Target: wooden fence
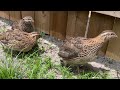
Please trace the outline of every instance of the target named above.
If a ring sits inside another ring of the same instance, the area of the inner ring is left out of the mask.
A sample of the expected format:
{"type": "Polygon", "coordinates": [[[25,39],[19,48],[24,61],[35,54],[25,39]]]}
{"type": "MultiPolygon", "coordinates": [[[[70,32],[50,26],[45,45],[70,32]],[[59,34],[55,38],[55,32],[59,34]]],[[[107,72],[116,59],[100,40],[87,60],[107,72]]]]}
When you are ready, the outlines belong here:
{"type": "MultiPolygon", "coordinates": [[[[25,16],[29,15],[33,17],[35,21],[35,25],[37,30],[40,31],[42,31],[55,37],[60,39],[64,39],[69,36],[77,37],[78,36],[84,36],[86,28],[88,17],[88,11],[0,11],[0,15],[1,17],[15,21],[19,20],[20,19],[25,16]]],[[[104,30],[108,29],[112,30],[116,32],[119,38],[117,39],[112,40],[104,45],[101,50],[98,54],[101,55],[105,55],[117,60],[120,60],[120,30],[119,32],[120,26],[120,19],[115,17],[102,14],[94,12],[92,12],[89,26],[88,37],[94,37],[98,35],[98,34],[104,30]]],[[[116,16],[119,17],[119,15],[116,16]]]]}

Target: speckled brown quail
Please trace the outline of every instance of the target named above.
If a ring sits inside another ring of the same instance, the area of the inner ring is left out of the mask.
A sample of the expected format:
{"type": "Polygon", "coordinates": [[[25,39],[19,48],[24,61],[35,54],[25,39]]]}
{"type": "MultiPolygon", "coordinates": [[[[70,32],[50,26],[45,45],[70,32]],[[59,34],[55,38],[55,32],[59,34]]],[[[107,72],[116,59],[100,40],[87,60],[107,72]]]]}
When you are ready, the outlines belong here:
{"type": "Polygon", "coordinates": [[[34,21],[32,17],[30,16],[26,16],[19,21],[20,22],[15,21],[12,25],[12,29],[14,30],[15,29],[20,29],[22,31],[28,32],[29,33],[35,31],[34,24],[33,23],[34,21]]]}
{"type": "Polygon", "coordinates": [[[18,30],[20,29],[17,29],[13,30],[9,30],[5,32],[0,34],[0,41],[5,48],[9,48],[16,51],[26,52],[32,49],[32,47],[36,44],[37,38],[38,40],[37,36],[39,36],[39,33],[35,32],[28,33],[23,31],[18,30]]]}
{"type": "Polygon", "coordinates": [[[65,40],[63,44],[60,48],[58,55],[63,58],[62,62],[63,61],[65,65],[70,64],[75,65],[80,64],[84,64],[91,61],[95,60],[96,56],[96,54],[101,47],[102,47],[104,43],[112,38],[114,38],[118,36],[115,34],[116,33],[110,30],[106,30],[104,31],[94,38],[90,38],[78,37],[75,38],[71,37],[65,40]]]}

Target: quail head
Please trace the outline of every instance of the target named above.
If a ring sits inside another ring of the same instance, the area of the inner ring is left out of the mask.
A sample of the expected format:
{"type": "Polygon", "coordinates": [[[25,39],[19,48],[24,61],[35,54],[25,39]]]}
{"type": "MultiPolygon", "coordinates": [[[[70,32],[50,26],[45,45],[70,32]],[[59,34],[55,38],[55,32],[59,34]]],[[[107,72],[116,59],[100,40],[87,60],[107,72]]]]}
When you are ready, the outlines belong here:
{"type": "Polygon", "coordinates": [[[9,30],[1,34],[0,35],[1,39],[0,37],[0,41],[5,48],[9,48],[16,51],[26,52],[32,49],[33,46],[35,45],[38,38],[39,34],[38,32],[33,32],[29,33],[22,31],[18,30],[20,29],[17,29],[13,30],[9,30]]]}
{"type": "Polygon", "coordinates": [[[98,38],[104,39],[102,40],[105,42],[113,38],[114,38],[118,37],[115,32],[114,32],[111,30],[106,30],[104,31],[98,35],[98,38]]]}
{"type": "Polygon", "coordinates": [[[18,22],[15,21],[12,25],[12,29],[14,30],[15,29],[20,29],[22,31],[28,32],[29,33],[34,31],[35,30],[34,26],[33,22],[34,24],[34,21],[32,17],[30,16],[26,16],[23,18],[18,22]]]}
{"type": "Polygon", "coordinates": [[[66,64],[69,64],[75,65],[78,64],[84,64],[91,61],[95,60],[97,52],[98,52],[105,42],[111,39],[112,38],[114,38],[118,36],[115,34],[116,33],[110,30],[106,30],[104,31],[97,36],[93,38],[75,37],[77,38],[75,38],[71,37],[66,39],[65,40],[62,46],[60,47],[58,55],[63,58],[62,60],[66,66],[66,64]]]}

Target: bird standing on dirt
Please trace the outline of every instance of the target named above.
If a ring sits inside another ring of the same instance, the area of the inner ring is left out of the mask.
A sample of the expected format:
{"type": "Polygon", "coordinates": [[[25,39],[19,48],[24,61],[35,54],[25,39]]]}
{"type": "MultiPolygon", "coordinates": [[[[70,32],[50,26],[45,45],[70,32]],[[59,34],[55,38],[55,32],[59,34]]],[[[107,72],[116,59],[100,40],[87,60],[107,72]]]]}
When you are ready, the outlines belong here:
{"type": "Polygon", "coordinates": [[[18,30],[20,29],[17,29],[13,30],[9,30],[5,32],[1,33],[0,34],[0,42],[1,42],[4,47],[5,45],[5,48],[9,48],[13,50],[24,52],[26,52],[32,49],[33,46],[35,45],[39,35],[37,32],[33,32],[29,33],[22,31],[18,30]]]}
{"type": "Polygon", "coordinates": [[[23,18],[18,22],[16,21],[12,24],[12,28],[13,30],[16,29],[20,29],[22,31],[28,32],[29,33],[34,31],[35,30],[33,22],[34,22],[33,18],[31,16],[27,16],[23,18]]]}
{"type": "Polygon", "coordinates": [[[100,34],[94,38],[89,38],[79,37],[75,38],[71,37],[70,38],[65,40],[63,44],[60,48],[58,55],[63,58],[62,62],[63,61],[65,65],[70,64],[75,65],[80,64],[84,64],[91,61],[95,60],[96,56],[97,57],[96,55],[98,51],[103,45],[104,43],[112,38],[114,38],[118,36],[115,34],[116,33],[110,30],[106,30],[104,31],[100,34]]]}

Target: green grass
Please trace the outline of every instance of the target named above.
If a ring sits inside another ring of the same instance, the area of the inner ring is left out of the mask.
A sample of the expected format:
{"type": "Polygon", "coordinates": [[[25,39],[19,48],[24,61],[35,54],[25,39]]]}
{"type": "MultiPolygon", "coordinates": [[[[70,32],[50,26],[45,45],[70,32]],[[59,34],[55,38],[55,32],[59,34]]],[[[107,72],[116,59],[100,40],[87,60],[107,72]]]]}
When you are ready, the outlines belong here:
{"type": "Polygon", "coordinates": [[[51,62],[51,58],[48,57],[44,58],[41,57],[37,47],[35,48],[29,52],[27,53],[20,53],[19,55],[19,52],[12,52],[11,50],[7,50],[6,55],[6,60],[0,60],[0,79],[55,79],[59,77],[61,77],[63,79],[94,79],[92,78],[99,79],[107,79],[108,77],[109,76],[105,73],[97,72],[81,72],[81,73],[77,75],[72,72],[71,73],[71,68],[66,67],[59,65],[55,65],[51,62]]]}

